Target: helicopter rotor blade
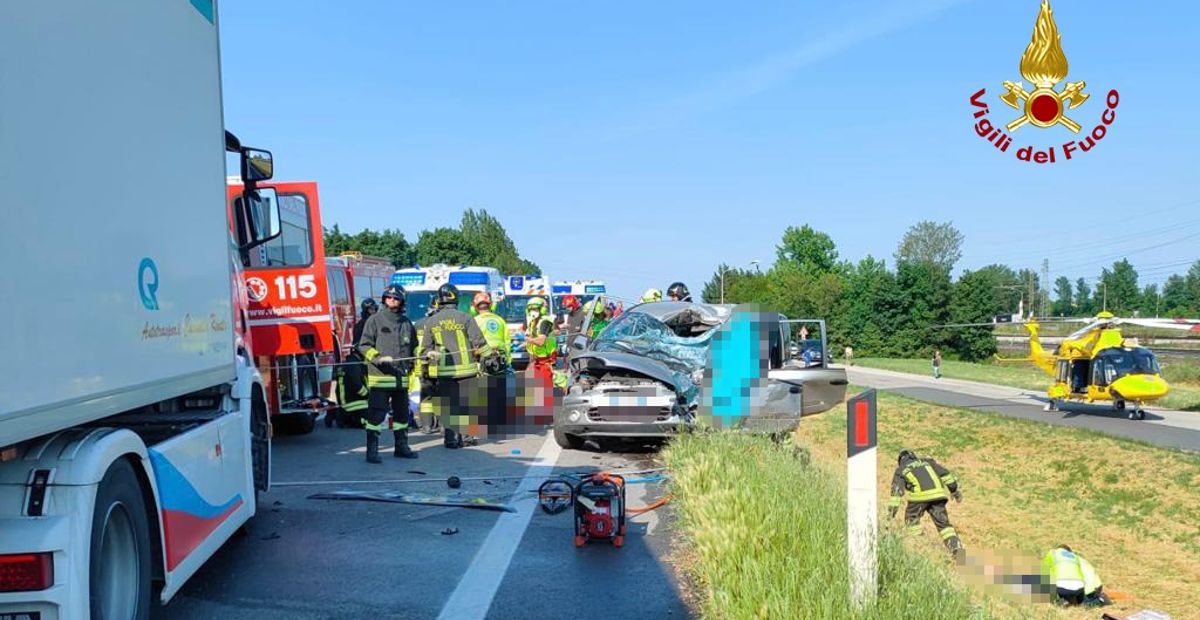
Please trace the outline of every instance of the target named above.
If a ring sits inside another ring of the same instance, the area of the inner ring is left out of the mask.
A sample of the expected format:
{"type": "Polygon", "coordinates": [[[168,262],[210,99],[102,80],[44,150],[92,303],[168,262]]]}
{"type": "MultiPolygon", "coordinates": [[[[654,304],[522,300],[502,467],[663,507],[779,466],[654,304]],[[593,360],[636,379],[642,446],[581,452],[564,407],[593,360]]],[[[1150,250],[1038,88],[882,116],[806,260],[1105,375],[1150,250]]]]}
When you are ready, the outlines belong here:
{"type": "Polygon", "coordinates": [[[1200,320],[1192,319],[1120,319],[1121,323],[1153,328],[1169,329],[1183,331],[1190,331],[1200,333],[1200,320]]]}

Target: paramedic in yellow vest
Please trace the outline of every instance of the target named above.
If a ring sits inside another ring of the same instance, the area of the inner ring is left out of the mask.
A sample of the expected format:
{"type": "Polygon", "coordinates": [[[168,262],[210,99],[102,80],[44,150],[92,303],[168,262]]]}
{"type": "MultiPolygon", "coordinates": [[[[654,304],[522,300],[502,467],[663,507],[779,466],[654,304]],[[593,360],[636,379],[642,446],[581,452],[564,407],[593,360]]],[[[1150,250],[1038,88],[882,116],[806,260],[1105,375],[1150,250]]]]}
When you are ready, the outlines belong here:
{"type": "Polygon", "coordinates": [[[543,385],[548,386],[552,384],[554,363],[557,357],[557,342],[555,325],[545,299],[541,297],[532,297],[526,305],[526,337],[522,345],[529,352],[531,360],[530,367],[532,376],[544,381],[543,385]]]}
{"type": "Polygon", "coordinates": [[[1102,591],[1102,583],[1096,571],[1088,561],[1076,554],[1068,545],[1062,544],[1047,553],[1042,562],[1042,573],[1047,579],[1050,585],[1054,586],[1058,603],[1064,605],[1081,605],[1085,603],[1093,603],[1104,604],[1108,602],[1102,591]]]}
{"type": "Polygon", "coordinates": [[[901,450],[898,459],[898,464],[893,477],[889,509],[890,515],[894,517],[901,502],[901,497],[907,494],[907,504],[905,510],[905,523],[912,529],[919,529],[919,519],[928,511],[944,544],[958,558],[964,550],[956,531],[949,520],[946,505],[952,495],[958,503],[962,501],[956,477],[932,458],[920,458],[910,450],[901,450]]]}
{"type": "Polygon", "coordinates": [[[417,338],[415,328],[404,313],[405,291],[400,285],[390,285],[382,293],[385,309],[370,316],[366,322],[357,348],[367,363],[368,406],[362,423],[367,433],[367,462],[377,464],[382,462],[379,456],[379,437],[388,418],[395,437],[395,458],[417,458],[408,443],[409,404],[407,389],[417,338]]]}
{"type": "Polygon", "coordinates": [[[479,359],[490,354],[491,350],[476,322],[467,314],[457,308],[459,293],[456,287],[445,283],[438,290],[436,311],[424,321],[420,332],[418,353],[425,365],[432,389],[434,415],[442,418],[441,422],[444,429],[444,445],[448,448],[460,448],[466,443],[474,443],[473,437],[466,440],[458,428],[468,428],[478,422],[484,412],[471,409],[470,389],[474,387],[473,381],[479,374],[479,359]]]}
{"type": "Polygon", "coordinates": [[[475,320],[492,352],[481,360],[480,364],[484,387],[489,435],[494,431],[501,433],[506,424],[507,402],[507,380],[511,370],[512,347],[506,321],[493,311],[493,300],[488,292],[480,292],[475,294],[472,300],[472,310],[475,320]]]}

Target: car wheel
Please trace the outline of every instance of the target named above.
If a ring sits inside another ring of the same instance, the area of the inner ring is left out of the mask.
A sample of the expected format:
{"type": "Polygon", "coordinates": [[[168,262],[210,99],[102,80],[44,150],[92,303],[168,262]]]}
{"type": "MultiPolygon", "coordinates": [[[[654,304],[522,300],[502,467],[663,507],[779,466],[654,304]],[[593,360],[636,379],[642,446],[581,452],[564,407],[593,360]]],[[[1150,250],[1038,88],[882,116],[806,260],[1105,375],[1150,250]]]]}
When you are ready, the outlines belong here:
{"type": "Polygon", "coordinates": [[[561,448],[568,449],[577,450],[581,448],[584,440],[580,437],[566,433],[555,427],[553,431],[554,438],[556,442],[561,448]]]}

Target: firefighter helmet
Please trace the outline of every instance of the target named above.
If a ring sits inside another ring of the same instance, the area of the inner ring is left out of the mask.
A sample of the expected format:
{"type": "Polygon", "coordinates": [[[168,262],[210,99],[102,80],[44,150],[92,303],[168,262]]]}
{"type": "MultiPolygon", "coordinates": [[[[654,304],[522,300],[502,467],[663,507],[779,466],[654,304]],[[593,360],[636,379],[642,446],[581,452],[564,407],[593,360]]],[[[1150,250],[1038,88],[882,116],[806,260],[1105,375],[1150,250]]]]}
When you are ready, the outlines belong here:
{"type": "Polygon", "coordinates": [[[898,463],[901,464],[907,461],[917,459],[916,454],[910,450],[904,448],[899,454],[898,459],[898,463]]]}
{"type": "Polygon", "coordinates": [[[563,297],[562,302],[563,307],[569,310],[574,310],[580,307],[580,303],[577,297],[573,295],[567,295],[563,297]]]}
{"type": "Polygon", "coordinates": [[[397,284],[392,284],[385,288],[380,297],[385,300],[390,297],[396,299],[401,302],[402,306],[405,301],[405,291],[403,287],[397,284]]]}
{"type": "Polygon", "coordinates": [[[691,298],[690,293],[686,285],[681,282],[674,282],[668,287],[667,294],[672,300],[679,301],[685,301],[690,302],[691,298]]]}
{"type": "Polygon", "coordinates": [[[656,288],[649,288],[643,295],[641,301],[645,303],[659,302],[662,301],[662,292],[656,288]]]}
{"type": "Polygon", "coordinates": [[[378,310],[378,305],[376,301],[372,298],[365,298],[361,303],[361,311],[364,316],[368,315],[368,311],[372,312],[372,313],[378,310]]]}
{"type": "Polygon", "coordinates": [[[437,300],[439,305],[456,305],[459,298],[459,291],[454,285],[447,283],[440,286],[437,293],[437,300]]]}

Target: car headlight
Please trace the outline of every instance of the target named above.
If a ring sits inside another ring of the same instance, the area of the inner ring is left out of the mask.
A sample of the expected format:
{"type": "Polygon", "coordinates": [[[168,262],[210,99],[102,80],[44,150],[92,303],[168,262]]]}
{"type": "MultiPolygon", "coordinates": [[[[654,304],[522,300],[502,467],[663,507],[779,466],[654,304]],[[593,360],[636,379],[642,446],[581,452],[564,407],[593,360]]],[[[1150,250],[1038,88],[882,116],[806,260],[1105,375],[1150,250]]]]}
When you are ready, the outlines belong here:
{"type": "Polygon", "coordinates": [[[568,415],[568,420],[571,422],[579,422],[583,417],[583,412],[578,409],[571,409],[568,415]]]}

